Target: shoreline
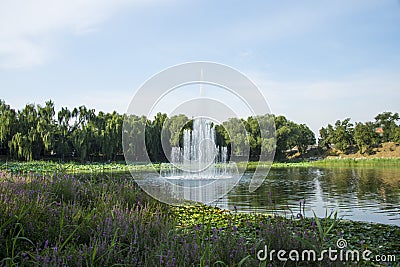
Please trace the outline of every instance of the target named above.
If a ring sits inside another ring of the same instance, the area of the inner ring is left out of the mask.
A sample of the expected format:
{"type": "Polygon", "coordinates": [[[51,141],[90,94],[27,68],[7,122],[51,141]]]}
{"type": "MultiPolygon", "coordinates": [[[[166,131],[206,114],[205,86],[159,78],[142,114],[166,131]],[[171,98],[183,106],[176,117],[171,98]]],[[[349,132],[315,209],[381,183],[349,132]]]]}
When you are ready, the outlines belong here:
{"type": "MultiPolygon", "coordinates": [[[[9,161],[7,162],[0,162],[0,171],[28,173],[44,173],[55,172],[60,173],[64,172],[69,173],[76,173],[80,172],[84,173],[99,172],[113,172],[144,171],[159,171],[161,163],[128,165],[126,163],[116,162],[107,163],[95,162],[89,163],[67,162],[62,163],[51,161],[32,161],[28,162],[18,161],[9,161]]],[[[277,162],[269,163],[271,162],[255,162],[257,161],[242,162],[236,163],[242,168],[246,166],[246,171],[254,171],[257,166],[268,168],[297,168],[320,167],[393,167],[395,168],[400,167],[400,158],[341,158],[329,158],[313,161],[305,160],[299,161],[277,162]]]]}

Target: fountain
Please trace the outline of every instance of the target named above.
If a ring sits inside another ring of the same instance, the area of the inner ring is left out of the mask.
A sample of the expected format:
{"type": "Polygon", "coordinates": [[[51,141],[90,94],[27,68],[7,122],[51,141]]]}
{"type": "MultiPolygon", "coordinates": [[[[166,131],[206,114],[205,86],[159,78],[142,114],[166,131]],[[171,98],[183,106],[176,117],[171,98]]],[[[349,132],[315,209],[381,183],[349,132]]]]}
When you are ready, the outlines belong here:
{"type": "Polygon", "coordinates": [[[172,179],[198,180],[201,179],[212,179],[231,178],[233,174],[230,174],[229,168],[227,148],[225,147],[217,146],[215,142],[215,129],[211,122],[204,118],[197,118],[193,120],[193,130],[184,130],[183,135],[183,148],[177,147],[172,147],[171,151],[170,164],[162,164],[160,174],[163,178],[172,179]]]}

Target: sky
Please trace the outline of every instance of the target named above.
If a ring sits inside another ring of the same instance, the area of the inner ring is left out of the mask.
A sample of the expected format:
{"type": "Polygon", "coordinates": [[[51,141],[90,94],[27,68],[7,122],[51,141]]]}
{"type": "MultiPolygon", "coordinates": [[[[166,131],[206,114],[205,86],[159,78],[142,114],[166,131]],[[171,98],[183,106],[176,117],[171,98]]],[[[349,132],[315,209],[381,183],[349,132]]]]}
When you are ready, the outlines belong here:
{"type": "Polygon", "coordinates": [[[316,134],[321,127],[340,119],[351,118],[353,122],[372,120],[379,113],[386,111],[399,112],[400,88],[400,0],[306,1],[221,1],[101,0],[71,1],[35,0],[0,0],[0,98],[18,110],[28,103],[42,104],[49,99],[54,101],[57,109],[66,106],[70,108],[85,105],[100,111],[124,113],[138,88],[153,75],[171,66],[190,61],[209,61],[228,65],[242,72],[258,86],[269,104],[272,113],[282,115],[298,123],[306,123],[316,134]]]}

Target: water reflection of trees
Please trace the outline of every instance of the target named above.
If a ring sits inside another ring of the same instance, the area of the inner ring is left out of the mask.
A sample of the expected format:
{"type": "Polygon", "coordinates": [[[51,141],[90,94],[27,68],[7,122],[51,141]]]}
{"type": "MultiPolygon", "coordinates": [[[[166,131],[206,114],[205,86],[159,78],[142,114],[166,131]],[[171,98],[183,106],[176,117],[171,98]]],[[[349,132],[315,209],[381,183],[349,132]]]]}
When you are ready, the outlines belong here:
{"type": "Polygon", "coordinates": [[[308,168],[283,168],[281,169],[272,169],[268,175],[262,186],[253,193],[248,193],[248,183],[241,183],[236,187],[232,193],[228,195],[230,204],[234,205],[235,204],[245,203],[253,207],[260,207],[264,209],[269,209],[273,208],[280,209],[285,208],[288,203],[297,203],[311,195],[312,195],[315,190],[315,185],[313,181],[317,176],[314,169],[308,168]]]}
{"type": "Polygon", "coordinates": [[[272,169],[261,187],[253,193],[248,193],[248,183],[242,182],[227,196],[229,205],[245,206],[255,207],[267,210],[274,209],[284,209],[287,204],[296,205],[304,198],[308,201],[316,201],[316,197],[321,197],[324,203],[328,203],[335,202],[340,206],[344,205],[348,206],[352,203],[364,202],[369,201],[372,203],[386,203],[397,206],[400,202],[400,169],[374,168],[283,168],[281,169],[272,169]]]}
{"type": "Polygon", "coordinates": [[[383,201],[394,204],[398,204],[400,200],[399,192],[400,190],[400,170],[396,169],[376,168],[333,168],[329,169],[322,169],[324,174],[320,178],[320,182],[324,195],[328,195],[340,199],[341,196],[343,201],[347,201],[347,198],[355,198],[359,200],[376,200],[383,201]]]}

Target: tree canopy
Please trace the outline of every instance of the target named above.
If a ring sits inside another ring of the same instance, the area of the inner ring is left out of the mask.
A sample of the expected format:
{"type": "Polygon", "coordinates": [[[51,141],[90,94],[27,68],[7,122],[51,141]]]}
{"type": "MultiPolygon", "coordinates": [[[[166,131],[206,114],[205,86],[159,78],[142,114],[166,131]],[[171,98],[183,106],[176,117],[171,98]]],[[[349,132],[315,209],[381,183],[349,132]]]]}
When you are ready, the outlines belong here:
{"type": "Polygon", "coordinates": [[[374,148],[385,142],[400,142],[400,126],[397,124],[400,118],[398,113],[384,112],[375,116],[375,121],[361,122],[357,122],[354,124],[350,122],[350,118],[346,118],[344,121],[337,120],[334,126],[330,124],[320,129],[320,136],[318,142],[320,147],[326,149],[334,147],[339,150],[345,152],[350,148],[355,147],[362,154],[371,154],[374,148]]]}
{"type": "MultiPolygon", "coordinates": [[[[61,160],[69,160],[90,161],[123,159],[122,138],[123,123],[127,122],[125,129],[134,140],[126,149],[126,153],[136,154],[136,161],[146,160],[146,151],[152,161],[157,162],[167,162],[166,154],[170,153],[172,146],[182,146],[183,130],[192,128],[192,121],[184,115],[176,115],[169,118],[166,114],[159,113],[152,119],[141,116],[131,115],[127,117],[116,112],[106,113],[101,111],[97,113],[92,109],[82,106],[71,109],[63,106],[59,111],[55,110],[54,103],[50,100],[43,105],[28,104],[20,110],[15,110],[0,99],[0,154],[10,159],[31,160],[45,158],[53,158],[61,160]],[[136,144],[145,144],[147,151],[142,147],[136,144]],[[138,140],[144,136],[144,140],[138,140]]],[[[314,134],[306,124],[298,124],[281,115],[264,114],[245,119],[233,118],[226,121],[219,125],[215,125],[217,146],[227,146],[229,154],[235,156],[248,156],[253,160],[258,159],[262,150],[268,154],[275,153],[275,159],[286,159],[286,151],[296,147],[302,155],[307,152],[308,147],[315,144],[316,140],[314,134]]],[[[399,113],[384,112],[375,116],[374,121],[352,123],[349,118],[342,120],[337,120],[334,125],[329,124],[320,129],[318,143],[321,148],[326,149],[333,147],[343,151],[355,146],[362,153],[371,153],[373,148],[381,143],[391,141],[400,143],[399,113]]]]}

